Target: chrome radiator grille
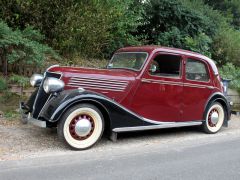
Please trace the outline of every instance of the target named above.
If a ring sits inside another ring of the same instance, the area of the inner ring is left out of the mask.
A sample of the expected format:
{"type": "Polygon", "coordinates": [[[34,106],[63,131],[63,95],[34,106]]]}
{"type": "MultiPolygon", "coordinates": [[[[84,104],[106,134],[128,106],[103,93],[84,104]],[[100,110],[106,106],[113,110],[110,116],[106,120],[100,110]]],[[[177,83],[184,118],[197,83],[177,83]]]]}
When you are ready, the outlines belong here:
{"type": "MultiPolygon", "coordinates": [[[[49,99],[49,97],[50,95],[45,92],[43,88],[43,80],[39,88],[38,87],[38,92],[36,96],[35,103],[34,101],[32,116],[35,118],[37,118],[40,112],[45,104],[49,99]]],[[[58,78],[58,80],[61,76],[61,74],[50,72],[46,72],[45,77],[44,79],[47,77],[51,77],[58,78]]]]}

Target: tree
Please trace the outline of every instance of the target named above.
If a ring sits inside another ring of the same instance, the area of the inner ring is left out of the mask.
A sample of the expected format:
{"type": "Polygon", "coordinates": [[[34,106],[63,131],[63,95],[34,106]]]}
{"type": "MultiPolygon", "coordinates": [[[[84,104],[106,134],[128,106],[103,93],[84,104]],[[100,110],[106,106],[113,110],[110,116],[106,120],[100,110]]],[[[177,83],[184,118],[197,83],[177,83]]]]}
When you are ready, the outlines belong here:
{"type": "Polygon", "coordinates": [[[54,50],[46,45],[42,44],[41,41],[43,41],[44,37],[45,36],[41,35],[39,31],[35,30],[31,27],[28,27],[22,31],[18,30],[13,30],[7,26],[7,24],[2,21],[0,21],[0,55],[2,62],[3,60],[4,67],[3,71],[6,76],[7,74],[7,64],[9,63],[14,64],[12,63],[20,62],[30,64],[36,64],[41,65],[47,58],[47,56],[50,56],[59,59],[58,55],[56,54],[54,50]]]}

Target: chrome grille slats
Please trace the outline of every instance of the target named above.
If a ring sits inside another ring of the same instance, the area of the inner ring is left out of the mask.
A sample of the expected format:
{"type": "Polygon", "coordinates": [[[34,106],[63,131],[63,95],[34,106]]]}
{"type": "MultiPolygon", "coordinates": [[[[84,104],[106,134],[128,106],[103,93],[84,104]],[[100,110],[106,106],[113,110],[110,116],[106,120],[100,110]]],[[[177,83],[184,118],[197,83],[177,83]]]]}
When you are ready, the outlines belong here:
{"type": "Polygon", "coordinates": [[[107,79],[102,78],[84,77],[71,77],[68,83],[67,82],[67,86],[75,87],[79,87],[93,89],[109,90],[112,91],[124,91],[126,88],[128,84],[128,81],[119,80],[107,79]]]}

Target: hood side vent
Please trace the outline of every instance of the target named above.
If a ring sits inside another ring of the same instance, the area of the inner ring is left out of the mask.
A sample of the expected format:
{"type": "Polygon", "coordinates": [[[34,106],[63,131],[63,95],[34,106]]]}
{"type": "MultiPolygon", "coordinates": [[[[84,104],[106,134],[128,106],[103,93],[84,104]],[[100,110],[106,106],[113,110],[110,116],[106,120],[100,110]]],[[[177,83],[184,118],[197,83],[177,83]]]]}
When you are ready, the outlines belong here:
{"type": "Polygon", "coordinates": [[[124,91],[128,85],[128,81],[119,80],[107,79],[98,78],[86,77],[71,77],[67,85],[68,86],[79,88],[78,87],[89,89],[95,89],[113,91],[124,91]]]}

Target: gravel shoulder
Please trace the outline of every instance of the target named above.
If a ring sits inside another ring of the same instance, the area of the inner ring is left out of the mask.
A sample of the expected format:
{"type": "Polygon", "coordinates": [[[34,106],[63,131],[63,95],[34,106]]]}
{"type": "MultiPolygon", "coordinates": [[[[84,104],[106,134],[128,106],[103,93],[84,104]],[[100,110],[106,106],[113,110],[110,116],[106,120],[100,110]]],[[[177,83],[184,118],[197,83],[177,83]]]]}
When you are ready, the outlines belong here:
{"type": "MultiPolygon", "coordinates": [[[[25,125],[21,124],[19,120],[14,120],[10,121],[8,120],[0,119],[0,161],[24,159],[38,157],[46,157],[59,155],[76,153],[77,152],[70,149],[70,148],[58,140],[57,136],[56,129],[45,129],[34,126],[30,124],[25,125]]],[[[213,135],[205,134],[197,127],[178,128],[150,131],[120,134],[117,142],[115,143],[109,140],[105,137],[95,146],[88,150],[80,152],[78,153],[88,154],[94,152],[101,153],[106,151],[125,150],[130,148],[135,149],[142,148],[146,146],[154,146],[154,144],[161,144],[164,146],[174,145],[174,143],[178,142],[183,142],[191,140],[210,140],[214,141],[220,138],[231,136],[236,136],[240,138],[240,116],[233,115],[230,122],[228,128],[224,128],[218,133],[213,135]]]]}

